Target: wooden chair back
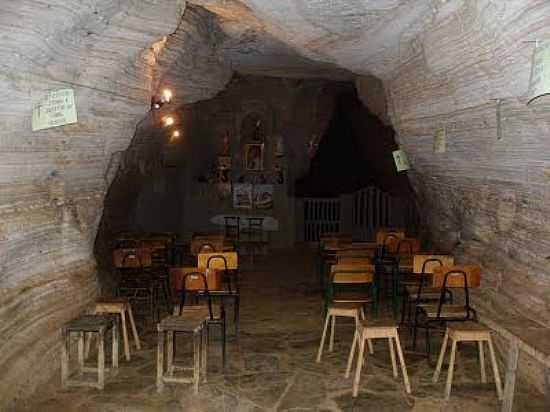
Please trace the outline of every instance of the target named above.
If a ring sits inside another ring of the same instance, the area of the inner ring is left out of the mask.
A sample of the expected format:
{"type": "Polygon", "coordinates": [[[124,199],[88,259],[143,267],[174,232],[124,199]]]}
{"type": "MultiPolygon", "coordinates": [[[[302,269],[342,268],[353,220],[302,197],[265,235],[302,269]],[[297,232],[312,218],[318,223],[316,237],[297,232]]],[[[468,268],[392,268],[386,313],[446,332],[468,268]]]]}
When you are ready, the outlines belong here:
{"type": "Polygon", "coordinates": [[[170,278],[172,290],[179,291],[183,289],[190,291],[204,290],[203,286],[202,278],[200,278],[195,273],[202,273],[206,278],[208,288],[210,291],[223,289],[222,288],[221,272],[216,269],[209,269],[193,267],[175,267],[170,269],[170,278]],[[195,274],[195,276],[185,277],[189,274],[195,274]],[[185,286],[183,283],[185,279],[185,286]]]}
{"type": "Polygon", "coordinates": [[[222,251],[224,246],[224,239],[225,239],[224,235],[220,235],[216,234],[217,235],[203,235],[195,237],[191,241],[190,248],[191,254],[195,256],[199,254],[202,246],[206,244],[211,246],[216,251],[222,251]]]}
{"type": "Polygon", "coordinates": [[[431,274],[435,268],[442,266],[454,266],[454,257],[449,255],[415,254],[413,260],[413,273],[420,274],[422,273],[427,274],[431,274]],[[431,261],[424,265],[427,260],[431,261]]]}
{"type": "Polygon", "coordinates": [[[421,248],[421,241],[417,238],[409,237],[405,237],[400,239],[397,246],[396,254],[401,256],[406,255],[413,255],[419,252],[421,248]]]}
{"type": "Polygon", "coordinates": [[[332,283],[339,284],[367,284],[373,282],[375,270],[374,266],[370,264],[351,264],[348,263],[344,264],[331,265],[331,271],[332,283]]]}
{"type": "Polygon", "coordinates": [[[151,249],[147,248],[118,248],[113,250],[113,263],[116,268],[133,268],[135,269],[139,268],[150,267],[152,263],[151,254],[151,249]]]}
{"type": "Polygon", "coordinates": [[[376,242],[377,246],[383,246],[386,238],[390,234],[395,236],[399,239],[402,239],[406,237],[405,231],[402,229],[398,229],[396,230],[384,228],[382,229],[377,230],[376,235],[376,242]]]}
{"type": "Polygon", "coordinates": [[[436,287],[457,288],[476,288],[480,286],[480,278],[481,268],[477,265],[468,265],[464,266],[444,266],[433,268],[433,275],[432,286],[436,287]]]}
{"type": "Polygon", "coordinates": [[[179,314],[182,315],[184,308],[185,304],[186,292],[188,291],[187,286],[193,285],[194,289],[191,291],[200,291],[202,295],[207,296],[207,304],[209,315],[210,320],[214,320],[212,306],[212,302],[211,297],[209,291],[207,279],[205,274],[199,271],[187,273],[183,276],[182,283],[181,302],[179,314]],[[188,280],[192,280],[191,282],[188,280]]]}
{"type": "Polygon", "coordinates": [[[234,270],[238,269],[238,256],[237,252],[215,252],[211,253],[200,253],[198,256],[198,268],[210,268],[219,269],[226,270],[224,269],[234,270]],[[224,266],[227,264],[227,267],[224,266]]]}

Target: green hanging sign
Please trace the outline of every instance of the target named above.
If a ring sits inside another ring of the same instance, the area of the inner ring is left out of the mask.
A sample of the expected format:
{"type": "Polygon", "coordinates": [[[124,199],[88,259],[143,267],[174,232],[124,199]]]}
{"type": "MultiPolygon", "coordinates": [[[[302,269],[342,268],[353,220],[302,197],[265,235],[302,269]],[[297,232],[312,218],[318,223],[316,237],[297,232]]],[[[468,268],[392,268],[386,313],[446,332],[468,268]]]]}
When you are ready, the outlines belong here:
{"type": "Polygon", "coordinates": [[[396,150],[392,152],[396,168],[398,172],[409,170],[410,166],[406,153],[402,150],[396,150]]]}

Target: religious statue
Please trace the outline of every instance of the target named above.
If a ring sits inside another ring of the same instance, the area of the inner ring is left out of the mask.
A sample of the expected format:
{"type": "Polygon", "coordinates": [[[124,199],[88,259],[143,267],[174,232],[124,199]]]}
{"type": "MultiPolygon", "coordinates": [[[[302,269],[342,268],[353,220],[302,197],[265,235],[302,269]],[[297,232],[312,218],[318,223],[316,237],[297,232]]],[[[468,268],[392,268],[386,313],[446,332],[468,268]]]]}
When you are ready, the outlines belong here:
{"type": "Polygon", "coordinates": [[[274,168],[275,182],[275,183],[279,184],[283,184],[284,182],[284,174],[283,170],[279,164],[276,164],[274,168]]]}
{"type": "Polygon", "coordinates": [[[310,158],[314,157],[318,149],[319,145],[319,140],[320,140],[317,134],[312,134],[311,138],[307,145],[308,147],[308,153],[310,158]]]}
{"type": "Polygon", "coordinates": [[[226,130],[224,135],[223,138],[223,148],[222,155],[225,156],[229,156],[230,154],[230,143],[229,134],[227,130],[226,130]]]}
{"type": "Polygon", "coordinates": [[[275,152],[275,156],[278,157],[284,157],[285,155],[284,141],[283,136],[280,135],[276,137],[275,152]]]}

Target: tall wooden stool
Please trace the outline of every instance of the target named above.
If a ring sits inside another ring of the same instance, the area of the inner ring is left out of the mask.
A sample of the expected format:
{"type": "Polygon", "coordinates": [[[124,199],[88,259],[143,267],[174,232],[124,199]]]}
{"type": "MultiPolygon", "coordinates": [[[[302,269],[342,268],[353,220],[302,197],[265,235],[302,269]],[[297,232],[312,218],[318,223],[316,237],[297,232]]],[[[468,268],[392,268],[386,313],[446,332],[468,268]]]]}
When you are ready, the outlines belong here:
{"type": "MultiPolygon", "coordinates": [[[[94,311],[95,314],[113,314],[120,315],[122,330],[122,334],[124,345],[125,357],[128,362],[131,359],[130,354],[129,341],[126,320],[126,314],[127,314],[131,327],[135,345],[137,350],[141,350],[141,346],[134,319],[130,302],[128,298],[124,297],[120,297],[116,298],[108,298],[97,300],[94,311]]],[[[86,343],[86,358],[88,353],[91,339],[88,339],[86,343]]]]}
{"type": "MultiPolygon", "coordinates": [[[[334,303],[329,305],[326,317],[323,331],[316,361],[318,364],[321,360],[322,354],[326,338],[327,330],[330,322],[332,319],[331,326],[331,331],[329,343],[329,352],[333,351],[336,320],[336,316],[354,318],[356,329],[359,325],[360,319],[365,321],[365,314],[361,303],[334,303]]],[[[370,353],[373,353],[372,343],[369,340],[368,344],[370,353]]]]}
{"type": "Polygon", "coordinates": [[[487,380],[485,366],[484,348],[482,343],[487,342],[489,349],[498,399],[502,401],[502,389],[500,376],[491,337],[490,330],[478,324],[469,322],[465,322],[460,324],[449,324],[447,327],[438,360],[436,369],[433,376],[433,384],[438,381],[443,361],[446,351],[448,340],[450,339],[452,343],[451,350],[450,359],[445,390],[445,399],[448,400],[450,396],[454,370],[457,342],[477,342],[478,346],[481,375],[481,382],[486,384],[487,380]]]}
{"type": "Polygon", "coordinates": [[[111,375],[118,375],[118,327],[117,322],[112,316],[84,315],[65,324],[62,329],[63,339],[61,359],[61,383],[63,388],[70,386],[85,386],[94,387],[101,390],[104,388],[105,374],[105,335],[108,330],[112,328],[112,362],[111,375]],[[97,382],[75,379],[70,379],[69,360],[71,336],[73,332],[78,333],[78,357],[79,375],[83,375],[86,372],[97,372],[98,377],[97,382]],[[95,333],[98,337],[98,349],[97,368],[87,367],[84,366],[84,341],[85,333],[95,333]]]}
{"type": "Polygon", "coordinates": [[[347,367],[345,377],[349,377],[357,343],[359,343],[359,351],[352,391],[353,397],[357,397],[358,395],[361,371],[363,366],[364,358],[365,340],[372,339],[378,339],[383,338],[388,339],[389,348],[393,371],[393,376],[397,378],[398,374],[394,348],[394,342],[396,348],[400,363],[406,392],[410,394],[411,390],[408,375],[398,333],[398,325],[392,321],[379,321],[371,322],[361,321],[355,333],[353,342],[348,359],[347,367]]]}
{"type": "Polygon", "coordinates": [[[163,391],[165,383],[193,383],[194,393],[198,395],[200,376],[202,371],[203,379],[206,382],[207,368],[207,344],[208,338],[205,324],[209,316],[208,308],[204,307],[204,310],[196,310],[192,312],[185,313],[184,316],[170,316],[162,320],[157,326],[158,332],[157,363],[157,377],[156,382],[158,394],[163,391]],[[191,333],[193,336],[193,367],[188,367],[176,366],[174,363],[174,336],[176,332],[191,333]],[[178,377],[174,376],[174,371],[189,371],[190,369],[193,373],[192,377],[178,377]],[[165,340],[166,342],[166,372],[164,368],[165,340]]]}

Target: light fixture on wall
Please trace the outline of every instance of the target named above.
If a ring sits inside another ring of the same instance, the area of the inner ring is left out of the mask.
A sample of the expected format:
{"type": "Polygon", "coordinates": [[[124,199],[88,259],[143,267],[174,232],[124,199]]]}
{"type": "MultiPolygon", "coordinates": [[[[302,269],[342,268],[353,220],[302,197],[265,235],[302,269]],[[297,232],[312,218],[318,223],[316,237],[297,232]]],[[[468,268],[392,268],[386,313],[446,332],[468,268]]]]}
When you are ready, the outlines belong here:
{"type": "Polygon", "coordinates": [[[170,138],[170,142],[178,141],[181,135],[181,134],[179,130],[174,130],[172,133],[170,138]]]}
{"type": "Polygon", "coordinates": [[[151,108],[157,110],[161,108],[164,104],[170,103],[173,97],[173,93],[169,88],[168,90],[167,88],[162,90],[161,94],[156,96],[153,96],[151,100],[151,108]]]}
{"type": "Polygon", "coordinates": [[[175,121],[174,117],[170,116],[166,116],[162,118],[162,122],[165,127],[171,126],[174,125],[175,121]]]}

